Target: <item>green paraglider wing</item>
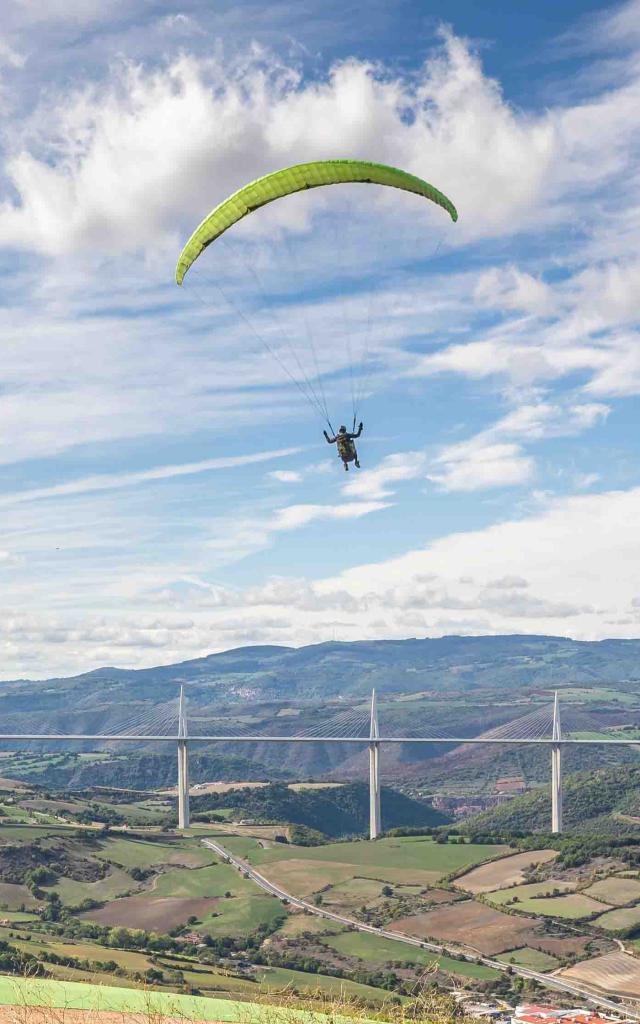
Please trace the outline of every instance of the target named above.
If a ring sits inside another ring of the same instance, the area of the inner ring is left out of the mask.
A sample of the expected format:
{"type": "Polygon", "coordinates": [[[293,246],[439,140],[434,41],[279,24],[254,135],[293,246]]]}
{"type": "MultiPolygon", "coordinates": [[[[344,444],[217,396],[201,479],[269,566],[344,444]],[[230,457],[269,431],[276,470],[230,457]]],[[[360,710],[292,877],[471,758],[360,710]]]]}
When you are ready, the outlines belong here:
{"type": "Polygon", "coordinates": [[[176,268],[176,283],[182,284],[186,272],[204,249],[230,227],[251,212],[277,199],[306,189],[333,184],[361,182],[389,186],[417,194],[437,204],[449,213],[454,222],[458,217],[456,209],[446,196],[424,180],[396,168],[376,163],[346,159],[318,161],[296,165],[271,173],[248,184],[216,206],[195,230],[183,249],[176,268]]]}

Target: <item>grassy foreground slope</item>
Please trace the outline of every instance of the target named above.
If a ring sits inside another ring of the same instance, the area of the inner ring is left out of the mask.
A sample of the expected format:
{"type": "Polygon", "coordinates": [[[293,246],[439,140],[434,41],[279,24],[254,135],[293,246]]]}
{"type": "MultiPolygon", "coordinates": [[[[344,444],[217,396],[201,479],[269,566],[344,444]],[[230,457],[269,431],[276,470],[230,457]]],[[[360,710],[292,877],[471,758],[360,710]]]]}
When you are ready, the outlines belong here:
{"type": "Polygon", "coordinates": [[[193,1020],[232,1022],[250,1019],[259,1020],[267,1017],[267,1007],[249,1006],[244,1002],[171,993],[161,993],[144,990],[48,979],[35,979],[29,980],[0,976],[0,1004],[12,1006],[39,1006],[52,1009],[75,1009],[176,1017],[193,1020]]]}

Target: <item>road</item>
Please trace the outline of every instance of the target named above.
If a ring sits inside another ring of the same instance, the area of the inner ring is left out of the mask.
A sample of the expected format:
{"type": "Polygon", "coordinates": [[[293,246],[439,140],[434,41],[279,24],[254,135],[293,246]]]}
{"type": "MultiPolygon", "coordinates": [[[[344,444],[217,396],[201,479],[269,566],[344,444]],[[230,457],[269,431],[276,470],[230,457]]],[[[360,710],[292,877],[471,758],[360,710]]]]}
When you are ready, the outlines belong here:
{"type": "Polygon", "coordinates": [[[437,944],[368,924],[328,910],[292,895],[270,881],[247,862],[234,855],[219,843],[211,839],[201,839],[203,844],[228,861],[263,890],[295,907],[338,924],[387,939],[463,960],[467,962],[480,964],[502,972],[509,970],[523,978],[535,980],[547,988],[577,996],[598,1007],[640,1021],[640,1012],[631,1010],[627,1006],[593,993],[586,988],[554,976],[541,973],[515,964],[509,965],[484,956],[477,952],[445,944],[437,944]]]}

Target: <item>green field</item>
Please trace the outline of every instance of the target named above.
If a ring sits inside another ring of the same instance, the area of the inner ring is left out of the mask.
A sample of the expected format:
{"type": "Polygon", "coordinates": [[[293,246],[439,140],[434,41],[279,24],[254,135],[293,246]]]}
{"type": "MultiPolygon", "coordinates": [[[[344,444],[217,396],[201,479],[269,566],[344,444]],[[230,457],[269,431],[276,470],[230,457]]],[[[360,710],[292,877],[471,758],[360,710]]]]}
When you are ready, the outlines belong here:
{"type": "Polygon", "coordinates": [[[277,898],[266,894],[238,897],[228,900],[222,899],[217,906],[218,916],[205,916],[197,926],[198,931],[214,936],[219,935],[245,935],[254,931],[262,924],[272,924],[277,918],[285,916],[287,910],[277,898]]]}
{"type": "Polygon", "coordinates": [[[126,893],[140,890],[140,883],[135,881],[128,873],[117,867],[111,867],[108,873],[105,877],[94,882],[78,881],[68,878],[60,878],[54,887],[42,887],[49,891],[56,891],[64,904],[72,906],[77,905],[87,898],[104,901],[126,893]]]}
{"type": "MultiPolygon", "coordinates": [[[[113,961],[127,970],[143,972],[153,965],[146,954],[128,950],[122,950],[98,945],[89,941],[66,941],[33,932],[27,940],[21,932],[21,937],[9,937],[8,930],[0,929],[0,937],[18,948],[35,956],[48,951],[63,957],[72,957],[99,962],[113,961]]],[[[123,984],[122,979],[118,979],[117,984],[123,984]]]]}
{"type": "Polygon", "coordinates": [[[161,874],[150,892],[154,896],[174,896],[187,898],[194,897],[222,897],[228,891],[235,895],[254,894],[257,890],[255,884],[245,878],[232,866],[222,863],[198,868],[173,868],[161,874]]]}
{"type": "Polygon", "coordinates": [[[614,906],[621,906],[640,901],[640,881],[636,878],[628,878],[612,876],[595,883],[583,891],[588,895],[614,906]]]}
{"type": "MultiPolygon", "coordinates": [[[[561,702],[599,703],[604,702],[638,706],[638,693],[628,693],[612,688],[596,686],[592,688],[572,687],[563,688],[559,694],[561,702]]],[[[572,736],[577,735],[572,732],[572,736]]]]}
{"type": "Polygon", "coordinates": [[[255,866],[294,858],[307,860],[355,864],[359,874],[363,874],[362,869],[393,869],[405,871],[411,869],[437,873],[442,876],[507,852],[507,846],[468,844],[461,845],[437,844],[430,837],[414,836],[382,839],[373,844],[360,841],[329,844],[317,847],[297,847],[280,844],[267,848],[261,848],[257,842],[246,837],[220,837],[232,852],[243,857],[255,866]]]}
{"type": "Polygon", "coordinates": [[[216,854],[192,840],[185,840],[174,842],[152,842],[132,836],[122,837],[111,836],[103,841],[101,850],[92,851],[92,855],[100,859],[108,859],[127,868],[136,867],[156,867],[162,864],[182,864],[195,867],[215,862],[216,854]]]}
{"type": "Polygon", "coordinates": [[[496,959],[508,964],[513,964],[525,967],[534,970],[544,972],[553,970],[559,966],[559,961],[551,955],[538,950],[525,947],[525,948],[514,950],[504,953],[498,955],[496,959]]]}
{"type": "Polygon", "coordinates": [[[336,923],[330,921],[308,913],[293,913],[288,915],[284,923],[278,931],[277,935],[288,937],[298,936],[305,933],[318,934],[337,934],[342,932],[344,928],[336,923]]]}
{"type": "Polygon", "coordinates": [[[287,987],[308,993],[317,991],[337,997],[343,994],[349,997],[355,997],[370,1002],[379,1003],[389,999],[392,994],[381,989],[351,981],[319,974],[310,974],[286,968],[265,968],[257,977],[263,986],[270,989],[280,990],[287,987]]]}
{"type": "Polygon", "coordinates": [[[603,909],[606,905],[591,899],[577,892],[562,896],[549,898],[537,898],[523,899],[517,906],[519,911],[545,917],[555,917],[570,920],[581,920],[592,916],[603,909]]]}
{"type": "Polygon", "coordinates": [[[543,897],[551,894],[556,888],[565,893],[570,892],[576,887],[574,883],[551,879],[543,882],[524,884],[490,892],[484,894],[484,899],[493,905],[501,907],[512,904],[516,900],[515,907],[520,908],[524,902],[537,897],[543,897]]]}
{"type": "Polygon", "coordinates": [[[68,836],[70,832],[76,831],[78,827],[61,825],[51,826],[43,826],[29,825],[25,826],[4,824],[2,819],[0,819],[0,840],[5,843],[17,843],[17,844],[39,838],[45,838],[53,836],[68,836]]]}
{"type": "Polygon", "coordinates": [[[2,910],[0,913],[1,918],[20,924],[36,921],[40,920],[39,916],[33,913],[14,910],[2,910]]]}
{"type": "Polygon", "coordinates": [[[595,919],[594,924],[609,930],[615,930],[627,928],[640,922],[640,907],[631,907],[627,908],[621,908],[612,910],[595,919]]]}
{"type": "MultiPolygon", "coordinates": [[[[24,906],[26,910],[39,906],[39,903],[26,886],[21,884],[0,882],[0,907],[5,908],[9,911],[14,911],[18,912],[18,908],[24,906]]],[[[4,910],[0,912],[0,916],[4,915],[4,910]]]]}
{"type": "Polygon", "coordinates": [[[442,971],[476,979],[494,979],[497,975],[496,971],[481,965],[458,961],[449,957],[437,955],[427,950],[408,944],[361,932],[350,931],[321,939],[322,943],[346,956],[356,957],[366,962],[381,965],[391,962],[395,963],[408,962],[429,965],[436,963],[442,971]]]}
{"type": "MultiPolygon", "coordinates": [[[[48,979],[26,980],[0,975],[0,1005],[41,1006],[53,1009],[80,1009],[118,1012],[141,1013],[150,1019],[152,1014],[161,1014],[189,1020],[198,1020],[246,1023],[250,1021],[272,1020],[274,1011],[256,1004],[240,1003],[225,999],[215,999],[170,993],[161,993],[138,989],[85,983],[64,982],[48,979]]],[[[292,1011],[286,1011],[289,1018],[292,1011]]]]}

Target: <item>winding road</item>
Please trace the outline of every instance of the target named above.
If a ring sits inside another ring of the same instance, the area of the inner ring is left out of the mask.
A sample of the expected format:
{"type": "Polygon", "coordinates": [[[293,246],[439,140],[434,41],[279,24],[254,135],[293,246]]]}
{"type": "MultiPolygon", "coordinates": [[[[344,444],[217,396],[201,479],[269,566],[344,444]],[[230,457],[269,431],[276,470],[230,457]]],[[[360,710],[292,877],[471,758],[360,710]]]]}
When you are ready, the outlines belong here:
{"type": "Polygon", "coordinates": [[[606,1009],[640,1022],[640,1012],[596,994],[584,987],[555,976],[542,973],[514,964],[506,964],[461,947],[433,943],[410,936],[370,925],[308,902],[287,892],[271,882],[251,865],[233,854],[213,839],[201,839],[202,843],[237,868],[244,876],[249,878],[264,891],[297,908],[347,927],[401,943],[432,951],[437,954],[450,956],[471,963],[480,964],[502,972],[510,971],[523,978],[535,980],[547,988],[577,996],[602,1009],[606,1009]]]}

